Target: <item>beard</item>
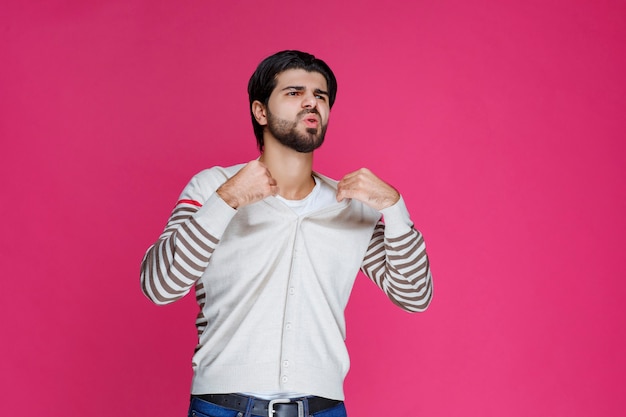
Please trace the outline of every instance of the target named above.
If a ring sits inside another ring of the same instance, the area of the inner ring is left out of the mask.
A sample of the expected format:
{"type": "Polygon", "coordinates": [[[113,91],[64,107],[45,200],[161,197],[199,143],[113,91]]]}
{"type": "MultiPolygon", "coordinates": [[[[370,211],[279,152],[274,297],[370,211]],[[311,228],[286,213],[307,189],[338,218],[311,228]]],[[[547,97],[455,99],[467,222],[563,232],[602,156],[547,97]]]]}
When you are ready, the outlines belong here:
{"type": "Polygon", "coordinates": [[[295,121],[284,120],[274,116],[268,109],[267,119],[269,132],[283,145],[301,153],[309,153],[320,147],[324,141],[327,125],[324,125],[320,122],[317,128],[306,128],[302,131],[298,129],[299,122],[306,114],[310,113],[319,114],[316,110],[304,110],[298,113],[295,121]]]}

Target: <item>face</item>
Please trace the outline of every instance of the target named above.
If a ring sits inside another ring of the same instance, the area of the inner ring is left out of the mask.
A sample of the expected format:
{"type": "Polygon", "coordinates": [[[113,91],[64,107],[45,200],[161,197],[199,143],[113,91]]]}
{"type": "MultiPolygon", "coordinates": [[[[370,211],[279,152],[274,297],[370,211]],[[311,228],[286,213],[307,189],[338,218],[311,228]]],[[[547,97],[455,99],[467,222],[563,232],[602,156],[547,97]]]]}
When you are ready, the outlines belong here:
{"type": "Polygon", "coordinates": [[[291,69],[278,74],[275,88],[270,96],[264,115],[264,122],[267,127],[266,134],[270,134],[281,144],[302,153],[311,152],[319,147],[323,143],[329,116],[329,98],[326,81],[322,74],[298,69],[291,69]]]}

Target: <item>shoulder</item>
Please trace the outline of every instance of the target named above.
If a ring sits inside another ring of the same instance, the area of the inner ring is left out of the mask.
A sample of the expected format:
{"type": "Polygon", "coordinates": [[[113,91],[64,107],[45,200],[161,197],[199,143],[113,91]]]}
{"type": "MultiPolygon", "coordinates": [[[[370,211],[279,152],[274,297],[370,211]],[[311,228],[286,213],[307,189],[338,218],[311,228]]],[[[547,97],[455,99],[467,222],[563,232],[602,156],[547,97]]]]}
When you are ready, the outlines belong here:
{"type": "Polygon", "coordinates": [[[219,184],[218,186],[236,174],[240,170],[245,166],[245,163],[235,165],[226,167],[216,166],[203,170],[193,176],[192,181],[215,183],[219,184]]]}
{"type": "Polygon", "coordinates": [[[201,171],[194,175],[188,183],[183,191],[181,198],[191,198],[200,201],[204,201],[218,188],[225,182],[239,171],[246,164],[240,164],[227,167],[215,166],[201,171]]]}

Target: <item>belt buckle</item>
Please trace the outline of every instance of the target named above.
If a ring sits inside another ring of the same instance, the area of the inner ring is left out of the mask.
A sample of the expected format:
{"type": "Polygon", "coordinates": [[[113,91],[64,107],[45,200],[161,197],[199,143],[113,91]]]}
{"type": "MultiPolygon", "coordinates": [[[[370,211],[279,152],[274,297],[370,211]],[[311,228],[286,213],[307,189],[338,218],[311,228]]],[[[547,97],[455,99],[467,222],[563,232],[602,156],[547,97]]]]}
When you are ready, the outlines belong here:
{"type": "Polygon", "coordinates": [[[296,403],[298,408],[298,417],[304,417],[304,410],[303,401],[292,401],[288,399],[274,399],[269,402],[268,409],[268,417],[274,417],[275,409],[274,411],[274,406],[277,404],[287,404],[296,403]]]}

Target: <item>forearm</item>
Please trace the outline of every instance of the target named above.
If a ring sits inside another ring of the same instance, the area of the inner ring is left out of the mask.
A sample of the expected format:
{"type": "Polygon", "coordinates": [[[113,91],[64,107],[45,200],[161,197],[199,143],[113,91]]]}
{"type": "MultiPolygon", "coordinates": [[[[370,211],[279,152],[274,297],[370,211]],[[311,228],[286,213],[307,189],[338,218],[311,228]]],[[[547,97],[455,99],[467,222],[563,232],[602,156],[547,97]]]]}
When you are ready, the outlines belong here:
{"type": "Polygon", "coordinates": [[[408,216],[402,200],[396,206],[384,211],[387,226],[382,221],[377,224],[363,262],[362,267],[363,272],[378,285],[394,303],[405,310],[413,312],[424,311],[428,306],[432,298],[432,277],[424,240],[422,234],[414,228],[408,216]]]}
{"type": "Polygon", "coordinates": [[[197,203],[183,200],[178,203],[173,212],[163,233],[157,242],[149,248],[143,259],[141,267],[141,286],[144,293],[150,300],[157,304],[167,304],[181,298],[189,292],[191,288],[204,272],[225,228],[232,217],[232,211],[218,196],[213,196],[200,208],[197,203]]]}

